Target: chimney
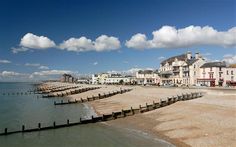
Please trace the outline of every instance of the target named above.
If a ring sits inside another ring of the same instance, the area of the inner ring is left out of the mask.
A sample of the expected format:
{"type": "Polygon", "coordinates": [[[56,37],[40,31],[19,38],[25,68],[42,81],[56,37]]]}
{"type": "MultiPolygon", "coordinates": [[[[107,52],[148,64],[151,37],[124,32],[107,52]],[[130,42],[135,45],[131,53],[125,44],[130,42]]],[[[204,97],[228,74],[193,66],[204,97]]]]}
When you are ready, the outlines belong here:
{"type": "Polygon", "coordinates": [[[192,58],[192,54],[189,50],[187,53],[187,59],[191,60],[190,59],[192,58]]]}
{"type": "Polygon", "coordinates": [[[200,57],[200,56],[199,52],[196,52],[195,55],[195,59],[199,59],[200,57]]]}

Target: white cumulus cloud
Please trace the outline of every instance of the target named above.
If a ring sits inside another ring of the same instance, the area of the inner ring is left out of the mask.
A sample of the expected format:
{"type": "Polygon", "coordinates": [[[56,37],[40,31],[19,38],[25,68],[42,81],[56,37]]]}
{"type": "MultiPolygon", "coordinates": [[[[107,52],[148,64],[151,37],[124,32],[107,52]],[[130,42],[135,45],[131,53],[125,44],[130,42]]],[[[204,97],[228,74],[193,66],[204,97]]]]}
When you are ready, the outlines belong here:
{"type": "Polygon", "coordinates": [[[26,33],[28,34],[25,34],[21,40],[20,45],[20,46],[33,49],[45,49],[49,48],[54,47],[56,46],[54,42],[55,41],[50,40],[48,37],[42,36],[38,36],[31,33],[26,33]]]}
{"type": "Polygon", "coordinates": [[[223,61],[224,61],[228,64],[235,64],[236,62],[236,54],[232,55],[234,54],[227,54],[223,56],[223,61]]]}
{"type": "Polygon", "coordinates": [[[0,58],[0,64],[8,64],[12,62],[8,60],[1,60],[0,58]]]}
{"type": "Polygon", "coordinates": [[[174,28],[176,27],[168,26],[164,26],[158,30],[152,32],[153,38],[150,40],[148,40],[146,35],[144,34],[139,33],[132,36],[130,40],[127,40],[125,45],[129,48],[141,49],[160,48],[176,48],[191,47],[203,45],[209,45],[226,47],[230,47],[235,48],[236,46],[236,27],[234,27],[224,32],[218,31],[212,27],[208,26],[201,27],[199,26],[192,26],[192,25],[185,28],[179,29],[174,28]]]}
{"type": "Polygon", "coordinates": [[[94,62],[93,65],[97,65],[98,63],[99,62],[94,62]]]}
{"type": "Polygon", "coordinates": [[[62,42],[59,46],[59,48],[64,50],[80,52],[91,51],[102,51],[115,50],[120,48],[120,42],[118,38],[112,36],[110,37],[106,35],[101,35],[94,41],[85,37],[75,38],[71,38],[67,40],[62,42]]]}
{"type": "Polygon", "coordinates": [[[32,75],[38,76],[42,76],[57,75],[61,75],[67,73],[67,74],[72,73],[74,72],[67,70],[44,70],[46,71],[41,71],[32,73],[32,75]]]}

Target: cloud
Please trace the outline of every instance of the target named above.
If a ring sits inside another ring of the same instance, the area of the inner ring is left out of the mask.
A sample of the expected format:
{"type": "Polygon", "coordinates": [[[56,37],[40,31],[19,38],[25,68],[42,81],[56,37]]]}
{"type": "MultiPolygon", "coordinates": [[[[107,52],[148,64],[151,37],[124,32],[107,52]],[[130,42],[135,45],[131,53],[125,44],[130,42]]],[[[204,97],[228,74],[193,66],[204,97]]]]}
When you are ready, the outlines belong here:
{"type": "Polygon", "coordinates": [[[99,62],[94,62],[93,65],[97,65],[98,63],[99,62]]]}
{"type": "Polygon", "coordinates": [[[38,70],[39,69],[46,70],[50,68],[46,66],[39,66],[38,70]]]}
{"type": "Polygon", "coordinates": [[[35,67],[39,67],[41,65],[38,63],[25,63],[25,66],[35,67]]]}
{"type": "Polygon", "coordinates": [[[61,75],[66,73],[69,74],[74,72],[67,70],[44,70],[46,71],[41,71],[32,73],[32,75],[37,76],[42,76],[57,75],[61,75]]]}
{"type": "Polygon", "coordinates": [[[4,77],[8,77],[19,76],[26,76],[27,74],[20,73],[12,71],[2,71],[1,73],[0,71],[0,76],[4,77]]]}
{"type": "Polygon", "coordinates": [[[152,32],[153,38],[150,40],[148,40],[146,35],[144,34],[139,33],[132,36],[130,40],[127,40],[125,44],[128,48],[141,49],[163,48],[176,48],[191,47],[203,45],[209,45],[235,48],[236,46],[236,27],[234,27],[228,30],[229,31],[222,32],[215,30],[213,27],[207,26],[202,27],[198,26],[192,26],[192,25],[185,28],[179,29],[174,28],[176,27],[168,26],[164,26],[158,30],[152,32]]]}
{"type": "Polygon", "coordinates": [[[26,34],[22,37],[20,42],[19,47],[12,47],[11,49],[13,53],[24,52],[29,50],[36,49],[40,50],[49,48],[56,47],[56,44],[51,40],[47,37],[43,36],[38,36],[31,33],[28,33],[26,34]]]}
{"type": "Polygon", "coordinates": [[[67,40],[62,42],[59,46],[60,49],[65,50],[78,52],[93,51],[103,51],[116,50],[120,48],[120,42],[118,38],[114,37],[113,36],[109,37],[106,35],[101,35],[94,41],[85,37],[75,38],[71,38],[67,40]]]}
{"type": "Polygon", "coordinates": [[[223,61],[224,61],[228,64],[235,64],[236,62],[236,54],[232,55],[234,54],[227,54],[223,56],[223,61]]]}
{"type": "Polygon", "coordinates": [[[159,59],[157,60],[162,60],[166,58],[167,57],[161,56],[157,58],[159,59]]]}
{"type": "Polygon", "coordinates": [[[201,54],[204,56],[211,56],[213,54],[208,52],[206,53],[201,54]]]}
{"type": "Polygon", "coordinates": [[[30,50],[28,48],[22,47],[16,47],[18,48],[12,47],[11,49],[14,54],[15,52],[15,54],[19,52],[24,52],[30,50]]]}
{"type": "Polygon", "coordinates": [[[0,60],[0,64],[8,64],[12,62],[8,60],[0,60]]]}
{"type": "Polygon", "coordinates": [[[25,34],[21,40],[20,45],[21,46],[26,48],[37,49],[44,49],[51,48],[56,46],[54,42],[55,41],[50,40],[48,37],[42,36],[38,36],[31,33],[26,33],[28,34],[25,34]]]}

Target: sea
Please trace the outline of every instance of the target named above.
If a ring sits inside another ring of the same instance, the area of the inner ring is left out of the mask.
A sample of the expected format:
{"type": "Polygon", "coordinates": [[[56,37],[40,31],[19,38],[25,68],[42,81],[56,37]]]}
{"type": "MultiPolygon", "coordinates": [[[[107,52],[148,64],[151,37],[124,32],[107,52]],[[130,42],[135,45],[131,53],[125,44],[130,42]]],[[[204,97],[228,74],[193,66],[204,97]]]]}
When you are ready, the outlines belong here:
{"type": "MultiPolygon", "coordinates": [[[[78,122],[82,118],[92,117],[90,115],[96,115],[93,109],[89,105],[83,104],[78,104],[66,106],[55,106],[53,101],[69,100],[65,97],[61,98],[60,97],[50,98],[42,98],[40,94],[29,94],[29,91],[34,89],[37,83],[19,82],[2,82],[0,85],[0,132],[4,132],[5,127],[10,131],[21,130],[23,124],[25,129],[36,128],[40,122],[42,127],[47,126],[52,126],[54,121],[58,124],[65,124],[68,118],[72,122],[78,122]]],[[[4,136],[0,136],[0,147],[72,147],[158,147],[173,146],[173,145],[144,133],[124,128],[114,127],[107,125],[104,123],[95,123],[91,124],[82,125],[38,132],[22,133],[14,134],[4,136]]]]}

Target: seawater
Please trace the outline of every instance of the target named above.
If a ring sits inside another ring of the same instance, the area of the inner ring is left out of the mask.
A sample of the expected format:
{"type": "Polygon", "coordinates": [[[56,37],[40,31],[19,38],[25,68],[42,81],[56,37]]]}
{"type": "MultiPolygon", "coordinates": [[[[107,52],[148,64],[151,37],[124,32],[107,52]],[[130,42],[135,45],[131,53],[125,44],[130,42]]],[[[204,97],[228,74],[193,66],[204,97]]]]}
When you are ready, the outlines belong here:
{"type": "MultiPolygon", "coordinates": [[[[4,128],[8,128],[8,131],[20,130],[22,125],[25,125],[25,128],[36,128],[40,122],[42,126],[51,126],[55,120],[57,124],[65,124],[68,118],[71,122],[78,122],[80,118],[84,118],[91,117],[91,115],[96,115],[92,109],[91,110],[87,104],[78,104],[66,106],[54,106],[54,101],[67,100],[67,98],[38,98],[37,95],[12,95],[12,93],[22,92],[24,93],[34,88],[34,83],[0,83],[0,132],[4,132],[4,128]]],[[[89,147],[113,147],[120,146],[125,147],[142,146],[146,146],[150,147],[155,146],[170,146],[170,144],[155,139],[136,132],[125,129],[112,127],[99,123],[83,125],[38,132],[22,133],[4,136],[0,136],[0,147],[39,147],[43,146],[54,147],[72,147],[76,146],[89,147]]]]}

